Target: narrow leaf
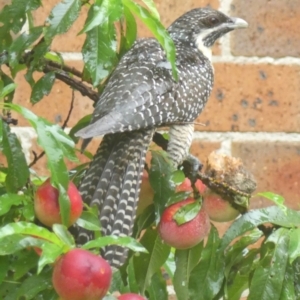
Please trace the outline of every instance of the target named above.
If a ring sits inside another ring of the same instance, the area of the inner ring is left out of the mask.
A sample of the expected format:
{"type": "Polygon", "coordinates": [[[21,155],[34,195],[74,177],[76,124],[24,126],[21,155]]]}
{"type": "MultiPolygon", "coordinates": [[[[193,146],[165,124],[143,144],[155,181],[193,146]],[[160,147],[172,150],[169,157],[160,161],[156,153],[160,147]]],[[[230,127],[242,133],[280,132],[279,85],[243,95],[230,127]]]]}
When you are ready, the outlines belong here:
{"type": "Polygon", "coordinates": [[[130,237],[109,236],[104,236],[88,242],[82,246],[83,249],[100,248],[104,247],[108,245],[118,245],[126,247],[136,252],[142,252],[147,253],[147,250],[138,242],[134,239],[130,237]]]}
{"type": "Polygon", "coordinates": [[[6,185],[8,192],[16,192],[25,185],[29,177],[29,172],[25,157],[20,143],[17,137],[14,133],[9,132],[9,127],[2,121],[3,124],[2,129],[3,141],[2,139],[3,147],[3,152],[6,157],[8,166],[8,172],[6,178],[6,185]],[[22,172],[19,171],[22,170],[22,172]]]}
{"type": "Polygon", "coordinates": [[[68,31],[68,30],[78,17],[80,12],[81,6],[81,0],[64,0],[54,7],[54,8],[51,12],[48,22],[49,22],[49,26],[45,31],[45,40],[49,41],[56,35],[64,33],[68,31]]]}
{"type": "Polygon", "coordinates": [[[9,52],[9,63],[12,68],[15,68],[19,63],[21,56],[24,52],[30,46],[38,39],[42,32],[42,26],[38,27],[36,27],[31,30],[30,33],[23,33],[14,40],[10,47],[9,52]]]}
{"type": "Polygon", "coordinates": [[[289,234],[290,237],[289,250],[290,263],[292,264],[294,260],[298,257],[300,257],[300,228],[296,228],[298,229],[292,229],[289,234]]]}
{"type": "Polygon", "coordinates": [[[52,233],[46,229],[38,226],[32,223],[22,222],[18,222],[16,223],[10,223],[0,228],[0,239],[4,237],[16,234],[20,234],[33,236],[40,237],[40,238],[48,241],[59,246],[63,246],[62,242],[60,241],[54,233],[52,233]]]}
{"type": "Polygon", "coordinates": [[[156,4],[152,1],[154,0],[142,0],[147,6],[149,9],[152,15],[159,20],[160,20],[160,17],[155,5],[156,4]]]}
{"type": "Polygon", "coordinates": [[[155,273],[159,271],[162,266],[169,256],[170,248],[169,246],[163,243],[158,234],[157,231],[150,228],[149,227],[143,236],[140,242],[148,251],[148,254],[141,253],[137,256],[134,256],[134,262],[136,278],[140,288],[140,293],[141,291],[142,295],[149,285],[152,277],[155,273]]]}
{"type": "Polygon", "coordinates": [[[288,250],[289,240],[288,231],[282,228],[274,232],[268,239],[266,243],[274,243],[275,247],[273,251],[267,254],[263,259],[260,266],[256,269],[253,275],[251,282],[249,295],[247,300],[270,300],[268,299],[276,300],[280,300],[280,296],[283,285],[286,270],[288,262],[288,250]]]}
{"type": "Polygon", "coordinates": [[[150,297],[150,300],[163,300],[168,299],[168,293],[166,284],[166,280],[163,277],[161,273],[162,272],[157,272],[152,276],[150,285],[147,289],[148,292],[150,297]]]}
{"type": "Polygon", "coordinates": [[[162,46],[166,52],[167,58],[171,64],[173,76],[176,81],[178,79],[177,70],[175,62],[175,47],[173,41],[170,37],[167,31],[156,17],[155,17],[144,8],[138,4],[131,0],[122,0],[124,5],[126,5],[131,11],[133,13],[138,16],[151,31],[162,46]]]}
{"type": "Polygon", "coordinates": [[[291,228],[295,227],[300,226],[300,212],[289,209],[284,213],[281,208],[274,206],[265,208],[252,210],[242,216],[235,221],[227,231],[223,237],[221,245],[221,249],[225,249],[230,243],[234,239],[248,231],[252,230],[259,225],[266,223],[270,223],[281,226],[291,228]]]}
{"type": "Polygon", "coordinates": [[[194,219],[198,214],[201,208],[200,202],[198,201],[193,202],[195,203],[190,203],[186,205],[181,206],[175,214],[173,218],[179,226],[190,221],[194,219]]]}
{"type": "Polygon", "coordinates": [[[154,191],[154,199],[153,199],[155,207],[156,215],[156,223],[158,223],[159,219],[167,204],[169,199],[175,194],[175,189],[176,185],[171,179],[174,169],[171,165],[169,161],[168,161],[164,152],[152,151],[151,168],[149,172],[149,177],[150,183],[154,191]]]}
{"type": "Polygon", "coordinates": [[[74,247],[75,246],[75,242],[73,237],[67,229],[66,227],[60,224],[54,224],[52,227],[53,231],[59,238],[62,242],[70,247],[74,247]]]}
{"type": "Polygon", "coordinates": [[[93,85],[95,86],[99,84],[101,80],[102,80],[108,76],[113,68],[117,63],[117,58],[116,51],[117,49],[116,34],[114,26],[109,22],[105,22],[100,26],[98,26],[87,32],[86,39],[82,49],[83,59],[85,63],[85,69],[89,74],[92,80],[93,85]]]}
{"type": "Polygon", "coordinates": [[[102,1],[96,0],[95,4],[91,7],[91,13],[89,13],[86,23],[84,27],[80,32],[81,33],[87,32],[98,26],[101,26],[108,21],[112,24],[114,22],[120,19],[122,15],[122,4],[121,0],[116,0],[112,1],[108,0],[104,0],[102,1]]]}
{"type": "Polygon", "coordinates": [[[265,198],[273,202],[279,207],[281,208],[283,212],[286,212],[287,208],[284,204],[285,200],[284,197],[281,196],[277,194],[270,192],[261,192],[263,193],[258,193],[257,196],[260,196],[265,198]]]}
{"type": "Polygon", "coordinates": [[[22,195],[13,194],[8,193],[0,196],[0,216],[5,214],[9,211],[12,206],[16,206],[21,204],[25,199],[26,198],[22,195]]]}
{"type": "Polygon", "coordinates": [[[36,104],[37,103],[45,96],[49,94],[52,88],[55,81],[55,73],[53,72],[49,72],[39,79],[34,85],[32,89],[30,100],[32,104],[36,104]]]}
{"type": "Polygon", "coordinates": [[[198,263],[200,259],[203,246],[203,242],[190,249],[184,250],[176,250],[175,254],[176,270],[174,276],[173,283],[176,294],[178,300],[185,300],[189,298],[189,285],[190,275],[192,271],[198,263]]]}
{"type": "Polygon", "coordinates": [[[212,226],[208,240],[206,246],[202,251],[200,261],[196,267],[192,271],[190,278],[189,287],[190,295],[191,299],[203,300],[212,299],[218,294],[221,288],[223,282],[224,276],[224,265],[223,254],[217,249],[221,241],[218,235],[216,228],[212,226]]]}

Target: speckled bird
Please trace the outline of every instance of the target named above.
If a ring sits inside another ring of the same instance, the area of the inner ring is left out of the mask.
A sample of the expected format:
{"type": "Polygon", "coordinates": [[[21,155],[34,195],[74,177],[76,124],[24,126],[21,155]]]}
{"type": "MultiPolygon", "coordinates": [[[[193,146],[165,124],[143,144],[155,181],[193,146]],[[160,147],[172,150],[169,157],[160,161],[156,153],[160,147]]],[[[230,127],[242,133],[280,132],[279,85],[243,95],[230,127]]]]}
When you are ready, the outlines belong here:
{"type": "MultiPolygon", "coordinates": [[[[168,31],[174,43],[176,51],[176,65],[179,78],[176,82],[172,76],[172,67],[167,59],[166,54],[157,40],[153,38],[149,38],[137,40],[133,46],[122,58],[110,78],[96,105],[90,125],[78,132],[77,136],[88,139],[98,136],[104,136],[97,152],[80,186],[80,190],[85,203],[91,206],[96,204],[99,209],[99,217],[102,227],[102,235],[124,236],[131,235],[135,217],[146,153],[156,128],[166,125],[170,126],[168,147],[167,152],[171,162],[177,167],[186,158],[191,144],[194,130],[194,121],[202,111],[208,99],[212,89],[214,80],[214,72],[211,62],[211,48],[217,39],[229,32],[237,28],[247,27],[247,23],[242,19],[229,17],[218,11],[208,8],[197,8],[186,13],[173,22],[168,31]]],[[[102,255],[115,267],[122,265],[126,258],[126,250],[118,246],[108,246],[102,255]]],[[[91,233],[81,228],[78,241],[83,243],[92,238],[91,233]]]]}

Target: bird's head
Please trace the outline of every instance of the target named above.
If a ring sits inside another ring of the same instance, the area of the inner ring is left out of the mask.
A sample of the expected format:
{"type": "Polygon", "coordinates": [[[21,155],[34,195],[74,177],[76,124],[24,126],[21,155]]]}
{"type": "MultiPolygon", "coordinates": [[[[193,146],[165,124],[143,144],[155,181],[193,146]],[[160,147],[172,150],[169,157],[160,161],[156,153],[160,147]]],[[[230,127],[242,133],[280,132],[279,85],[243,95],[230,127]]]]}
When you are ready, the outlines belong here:
{"type": "Polygon", "coordinates": [[[207,7],[205,8],[197,8],[190,11],[186,13],[180,17],[172,23],[168,30],[172,39],[181,41],[185,43],[188,43],[192,46],[196,46],[201,52],[205,51],[205,48],[211,48],[217,39],[229,32],[235,29],[240,28],[244,28],[248,26],[247,22],[242,19],[238,18],[229,17],[219,11],[207,7]]]}

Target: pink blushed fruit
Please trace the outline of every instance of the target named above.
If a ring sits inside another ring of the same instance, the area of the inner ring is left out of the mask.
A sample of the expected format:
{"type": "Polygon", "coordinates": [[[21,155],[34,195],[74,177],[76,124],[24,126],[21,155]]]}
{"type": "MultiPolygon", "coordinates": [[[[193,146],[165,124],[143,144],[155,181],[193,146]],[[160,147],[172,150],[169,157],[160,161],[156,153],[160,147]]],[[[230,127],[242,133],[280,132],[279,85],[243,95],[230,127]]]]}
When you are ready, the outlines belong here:
{"type": "Polygon", "coordinates": [[[105,296],[110,286],[112,275],[112,271],[108,262],[101,257],[85,250],[77,248],[71,250],[57,260],[54,266],[52,277],[53,285],[58,295],[64,300],[100,300],[105,296]]]}
{"type": "Polygon", "coordinates": [[[195,202],[196,200],[192,198],[187,199],[176,203],[166,208],[163,213],[159,224],[158,229],[160,235],[163,241],[173,247],[180,249],[185,249],[190,248],[196,245],[202,241],[208,234],[210,230],[210,223],[209,218],[206,212],[202,208],[199,212],[194,219],[179,226],[175,220],[174,221],[174,216],[179,209],[184,205],[186,205],[195,202]]]}
{"type": "MultiPolygon", "coordinates": [[[[39,221],[45,225],[49,227],[56,223],[60,224],[62,223],[59,205],[59,193],[57,189],[51,185],[50,180],[51,179],[47,179],[42,185],[38,187],[34,199],[34,206],[35,214],[39,221]]],[[[83,204],[81,196],[76,186],[71,182],[69,182],[68,190],[67,193],[69,197],[70,201],[70,215],[69,219],[68,226],[74,224],[81,214],[83,209],[83,204]]]]}
{"type": "Polygon", "coordinates": [[[203,199],[203,208],[207,213],[209,217],[212,221],[221,222],[226,222],[234,220],[238,216],[240,215],[240,212],[234,208],[233,208],[229,202],[225,200],[219,195],[211,191],[208,191],[204,194],[203,199]]]}

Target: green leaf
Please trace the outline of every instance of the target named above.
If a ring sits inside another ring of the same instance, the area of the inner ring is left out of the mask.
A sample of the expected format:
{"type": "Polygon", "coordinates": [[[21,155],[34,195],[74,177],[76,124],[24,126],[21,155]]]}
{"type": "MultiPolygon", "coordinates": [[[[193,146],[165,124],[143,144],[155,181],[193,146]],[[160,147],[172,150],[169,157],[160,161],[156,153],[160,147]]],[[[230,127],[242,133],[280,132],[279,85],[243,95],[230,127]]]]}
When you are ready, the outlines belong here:
{"type": "Polygon", "coordinates": [[[21,204],[24,200],[25,199],[24,195],[20,195],[9,193],[0,196],[0,216],[5,214],[9,211],[12,206],[16,206],[21,204]]]}
{"type": "Polygon", "coordinates": [[[40,258],[38,262],[38,268],[37,272],[38,274],[42,272],[43,268],[48,264],[50,264],[54,263],[59,256],[64,253],[68,252],[70,249],[69,247],[65,246],[66,245],[61,246],[54,244],[49,244],[43,243],[41,249],[42,249],[42,253],[40,258]]]}
{"type": "Polygon", "coordinates": [[[2,132],[3,138],[2,142],[3,146],[3,152],[6,157],[8,166],[8,172],[6,178],[6,186],[8,192],[16,192],[25,185],[29,177],[29,172],[25,157],[20,143],[17,137],[14,133],[9,132],[9,127],[2,121],[3,126],[2,127],[2,132]],[[22,172],[19,171],[22,170],[22,172]]]}
{"type": "Polygon", "coordinates": [[[268,251],[266,255],[262,258],[260,266],[256,268],[251,281],[249,292],[248,300],[258,300],[256,299],[265,300],[280,300],[280,296],[283,285],[286,270],[288,263],[288,253],[289,239],[288,230],[281,228],[276,231],[270,235],[266,243],[266,245],[269,243],[273,243],[274,247],[273,251],[268,251]]]}
{"type": "Polygon", "coordinates": [[[14,69],[19,63],[19,61],[24,51],[38,39],[42,32],[42,26],[37,27],[33,28],[29,34],[25,33],[23,33],[14,40],[10,47],[9,52],[9,61],[10,67],[14,69]]]}
{"type": "Polygon", "coordinates": [[[0,228],[0,239],[1,239],[8,236],[16,234],[20,234],[32,236],[35,236],[39,238],[43,239],[59,246],[64,246],[64,245],[58,238],[54,233],[52,233],[46,229],[38,226],[32,223],[24,222],[19,221],[21,222],[14,223],[10,223],[0,228]]]}
{"type": "Polygon", "coordinates": [[[137,256],[134,256],[134,262],[136,278],[140,288],[140,292],[143,294],[145,290],[149,285],[152,277],[156,272],[158,272],[168,257],[170,252],[170,247],[164,243],[163,243],[156,230],[152,229],[153,228],[148,228],[148,229],[143,236],[140,242],[148,251],[148,254],[141,253],[137,256]]]}
{"type": "Polygon", "coordinates": [[[282,290],[281,291],[280,300],[284,300],[299,299],[300,295],[299,293],[297,299],[296,296],[294,284],[294,272],[292,266],[288,264],[286,270],[284,278],[282,290]]]}
{"type": "Polygon", "coordinates": [[[25,236],[21,234],[14,234],[12,235],[6,236],[1,238],[0,241],[0,255],[9,255],[19,251],[25,248],[34,246],[41,247],[41,246],[43,242],[39,239],[33,238],[35,237],[25,236]]]}
{"type": "Polygon", "coordinates": [[[218,232],[214,226],[212,226],[208,240],[206,246],[202,251],[200,261],[196,267],[192,270],[189,283],[190,299],[201,300],[213,299],[219,292],[221,288],[224,278],[224,264],[223,253],[218,250],[221,241],[218,235],[218,232]]]}
{"type": "Polygon", "coordinates": [[[35,104],[39,102],[42,98],[50,93],[52,88],[55,81],[55,72],[49,72],[39,79],[34,85],[32,89],[30,100],[32,104],[35,104]]]}
{"type": "Polygon", "coordinates": [[[10,262],[8,258],[7,260],[7,257],[5,257],[1,256],[0,259],[0,284],[2,283],[6,276],[10,266],[10,262]]]}
{"type": "Polygon", "coordinates": [[[226,269],[230,269],[236,262],[239,258],[239,254],[243,256],[243,250],[250,245],[256,242],[261,238],[263,234],[259,229],[255,228],[251,231],[247,232],[245,236],[243,236],[231,246],[227,249],[225,260],[226,258],[226,269]]]}
{"type": "Polygon", "coordinates": [[[4,86],[1,93],[1,99],[4,99],[5,102],[12,102],[16,85],[12,79],[4,73],[0,72],[0,76],[2,81],[3,81],[4,86]]]}
{"type": "Polygon", "coordinates": [[[83,211],[80,217],[76,222],[77,225],[88,230],[95,231],[100,231],[101,229],[99,220],[97,216],[91,212],[87,211],[83,211]]]}
{"type": "Polygon", "coordinates": [[[176,81],[178,78],[177,70],[175,62],[175,47],[173,41],[170,37],[167,31],[156,17],[155,17],[144,8],[138,4],[131,0],[122,0],[124,5],[128,7],[131,11],[133,13],[139,17],[147,27],[148,27],[165,50],[167,58],[171,64],[173,76],[176,81]]]}
{"type": "Polygon", "coordinates": [[[258,193],[257,196],[260,196],[272,201],[279,207],[281,208],[283,212],[286,212],[287,208],[284,204],[285,200],[284,197],[281,196],[277,194],[270,192],[261,192],[263,193],[258,193]]]}
{"type": "Polygon", "coordinates": [[[142,0],[147,6],[151,13],[156,19],[160,20],[160,16],[156,8],[155,3],[151,0],[142,0]]]}
{"type": "Polygon", "coordinates": [[[13,0],[11,4],[12,5],[6,5],[2,10],[0,13],[0,22],[2,23],[16,34],[20,31],[24,25],[26,21],[26,12],[30,11],[35,10],[41,5],[41,1],[39,0],[13,0]]]}
{"type": "Polygon", "coordinates": [[[37,299],[37,295],[42,291],[46,289],[52,289],[51,272],[48,272],[48,274],[33,275],[29,277],[22,282],[21,286],[18,290],[18,297],[15,299],[19,299],[19,297],[24,297],[27,299],[37,299]]]}
{"type": "Polygon", "coordinates": [[[184,175],[183,171],[179,170],[177,170],[172,173],[174,174],[172,174],[170,179],[176,184],[180,184],[184,181],[185,177],[185,173],[184,175]]]}
{"type": "Polygon", "coordinates": [[[13,104],[7,104],[4,106],[23,115],[30,123],[37,133],[38,137],[38,143],[44,150],[46,154],[48,167],[51,172],[51,183],[59,190],[59,200],[60,210],[62,217],[63,224],[67,225],[69,220],[70,202],[67,193],[68,185],[69,181],[67,168],[64,161],[64,156],[73,161],[78,160],[75,154],[74,143],[64,131],[57,125],[53,125],[45,119],[38,117],[30,111],[23,107],[13,104]]]}
{"type": "Polygon", "coordinates": [[[101,0],[96,0],[94,5],[90,8],[90,12],[87,19],[83,29],[79,32],[82,33],[87,32],[93,29],[98,26],[102,26],[103,24],[108,22],[112,24],[121,18],[123,9],[121,0],[117,0],[111,1],[112,0],[107,0],[99,1],[101,0]]]}
{"type": "Polygon", "coordinates": [[[0,95],[0,99],[3,99],[4,98],[14,91],[15,91],[17,85],[15,83],[11,83],[9,84],[4,87],[3,88],[0,95]]]}
{"type": "Polygon", "coordinates": [[[291,228],[295,227],[300,226],[300,212],[289,209],[284,213],[281,208],[274,206],[265,208],[252,210],[242,216],[235,221],[227,231],[223,237],[221,245],[221,249],[225,249],[230,243],[234,239],[248,231],[249,231],[262,224],[266,223],[270,223],[281,226],[291,228]]]}
{"type": "Polygon", "coordinates": [[[125,6],[124,7],[124,15],[126,23],[126,30],[125,37],[124,35],[121,39],[120,52],[119,50],[121,56],[123,54],[126,52],[131,48],[137,37],[137,26],[136,21],[133,15],[129,9],[125,6]]]}
{"type": "Polygon", "coordinates": [[[114,236],[110,235],[112,236],[104,236],[88,242],[82,246],[83,249],[100,248],[104,247],[108,245],[118,245],[126,247],[136,252],[142,252],[147,253],[147,250],[138,242],[134,239],[130,237],[126,237],[114,236]]]}
{"type": "Polygon", "coordinates": [[[163,277],[161,273],[162,272],[158,272],[154,274],[151,279],[151,283],[147,289],[148,292],[150,297],[149,296],[150,300],[167,300],[168,298],[168,293],[166,284],[166,280],[163,277]]]}
{"type": "Polygon", "coordinates": [[[133,258],[131,257],[128,263],[127,269],[127,282],[129,291],[133,293],[137,293],[139,292],[139,288],[137,283],[135,271],[134,267],[133,258]]]}
{"type": "Polygon", "coordinates": [[[73,237],[67,229],[66,227],[60,224],[54,224],[52,227],[53,231],[59,238],[62,242],[70,247],[70,248],[75,246],[75,242],[73,237]]]}
{"type": "Polygon", "coordinates": [[[294,276],[294,281],[295,293],[298,297],[295,299],[298,300],[300,299],[299,294],[300,296],[300,257],[299,257],[293,262],[293,266],[294,276]]]}
{"type": "Polygon", "coordinates": [[[147,228],[153,224],[155,220],[154,205],[152,204],[148,206],[143,210],[143,211],[137,218],[135,222],[135,224],[133,232],[134,232],[133,235],[134,237],[138,238],[140,234],[142,231],[143,230],[147,228]]]}
{"type": "Polygon", "coordinates": [[[199,201],[195,201],[195,202],[184,205],[179,208],[175,214],[173,218],[179,226],[190,221],[194,219],[198,214],[201,208],[201,206],[199,201]]]}
{"type": "Polygon", "coordinates": [[[46,41],[50,41],[55,35],[61,34],[67,32],[71,26],[75,21],[78,17],[80,12],[81,6],[81,0],[64,0],[64,1],[55,6],[51,13],[48,21],[49,25],[45,30],[45,34],[44,36],[46,41]]]}
{"type": "Polygon", "coordinates": [[[176,250],[175,254],[176,270],[174,275],[173,284],[176,294],[178,300],[184,300],[189,299],[189,285],[190,275],[192,271],[198,263],[200,259],[203,246],[203,241],[193,248],[185,250],[176,250]]]}
{"type": "Polygon", "coordinates": [[[258,263],[259,252],[259,248],[255,248],[250,250],[246,249],[242,251],[235,257],[233,257],[233,262],[226,257],[226,264],[227,262],[225,273],[226,278],[226,282],[224,288],[224,293],[225,299],[236,300],[240,300],[241,296],[242,296],[243,292],[249,288],[249,280],[253,271],[256,267],[258,263]]]}
{"type": "Polygon", "coordinates": [[[292,229],[289,234],[290,238],[289,249],[289,260],[291,264],[292,264],[294,260],[298,257],[300,257],[300,228],[296,228],[298,229],[292,229]]]}
{"type": "Polygon", "coordinates": [[[174,169],[168,161],[164,152],[155,151],[151,151],[152,157],[151,164],[151,168],[149,172],[149,177],[150,183],[154,191],[154,196],[153,201],[155,206],[156,216],[156,222],[158,223],[161,215],[165,208],[168,201],[175,193],[175,187],[176,187],[174,183],[171,179],[174,169]]]}
{"type": "Polygon", "coordinates": [[[116,53],[117,47],[115,27],[110,22],[106,22],[99,26],[98,26],[87,32],[85,42],[82,49],[83,59],[85,63],[85,69],[89,74],[91,78],[92,82],[94,86],[98,85],[101,81],[109,75],[113,68],[117,63],[117,57],[116,53]]]}
{"type": "Polygon", "coordinates": [[[28,249],[24,249],[24,250],[14,254],[13,259],[11,262],[10,270],[14,270],[13,279],[15,280],[19,280],[25,275],[32,269],[36,269],[36,266],[38,262],[38,255],[32,250],[28,249]]]}

